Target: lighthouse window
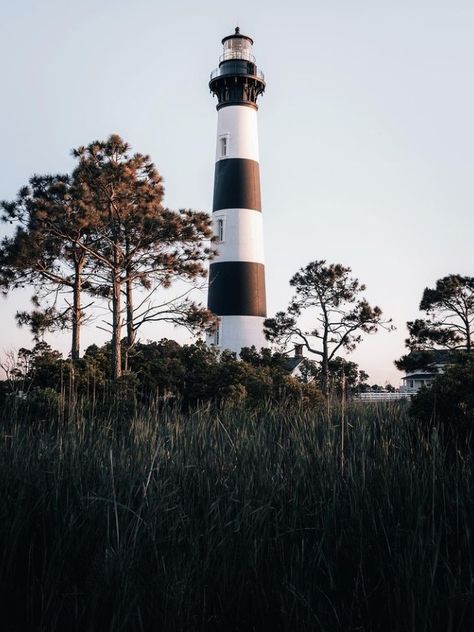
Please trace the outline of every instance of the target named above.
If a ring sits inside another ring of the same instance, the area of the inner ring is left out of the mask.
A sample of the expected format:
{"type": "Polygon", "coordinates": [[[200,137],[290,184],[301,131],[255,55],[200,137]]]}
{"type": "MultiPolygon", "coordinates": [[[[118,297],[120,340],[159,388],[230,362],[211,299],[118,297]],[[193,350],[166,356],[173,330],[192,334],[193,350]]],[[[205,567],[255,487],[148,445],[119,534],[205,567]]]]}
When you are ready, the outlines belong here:
{"type": "Polygon", "coordinates": [[[220,219],[217,219],[216,233],[217,237],[220,242],[224,241],[224,219],[222,218],[218,218],[220,219]]]}
{"type": "Polygon", "coordinates": [[[228,150],[228,138],[224,136],[220,138],[220,142],[221,148],[220,146],[221,152],[221,157],[223,157],[227,156],[228,150]]]}

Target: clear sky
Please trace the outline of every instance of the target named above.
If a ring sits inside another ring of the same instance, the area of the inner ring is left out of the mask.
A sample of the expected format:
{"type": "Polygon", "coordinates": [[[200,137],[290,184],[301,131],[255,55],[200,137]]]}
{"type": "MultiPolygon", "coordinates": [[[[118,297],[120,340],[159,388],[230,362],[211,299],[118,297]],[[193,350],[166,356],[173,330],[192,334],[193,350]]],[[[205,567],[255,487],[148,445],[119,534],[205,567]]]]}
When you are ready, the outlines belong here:
{"type": "MultiPolygon", "coordinates": [[[[209,210],[212,202],[216,112],[208,87],[208,73],[217,65],[221,39],[237,26],[254,38],[257,61],[267,77],[267,89],[259,108],[260,150],[269,315],[285,307],[291,294],[287,281],[297,269],[315,258],[346,264],[368,286],[367,297],[394,319],[398,331],[369,337],[352,356],[371,375],[371,381],[398,383],[400,376],[392,361],[404,352],[405,322],[416,317],[423,288],[449,273],[473,274],[474,60],[474,5],[467,0],[436,1],[410,0],[374,1],[254,2],[127,0],[36,0],[0,3],[1,141],[0,199],[12,199],[32,173],[63,172],[73,167],[69,149],[118,132],[138,151],[150,154],[166,180],[166,205],[209,210]]],[[[30,344],[28,332],[15,328],[13,314],[27,305],[25,294],[13,294],[1,303],[0,351],[30,344]]],[[[158,325],[146,331],[147,338],[173,337],[173,331],[158,325]]],[[[91,325],[83,339],[86,344],[104,337],[91,325]]],[[[52,345],[67,350],[65,339],[50,337],[52,345]]]]}

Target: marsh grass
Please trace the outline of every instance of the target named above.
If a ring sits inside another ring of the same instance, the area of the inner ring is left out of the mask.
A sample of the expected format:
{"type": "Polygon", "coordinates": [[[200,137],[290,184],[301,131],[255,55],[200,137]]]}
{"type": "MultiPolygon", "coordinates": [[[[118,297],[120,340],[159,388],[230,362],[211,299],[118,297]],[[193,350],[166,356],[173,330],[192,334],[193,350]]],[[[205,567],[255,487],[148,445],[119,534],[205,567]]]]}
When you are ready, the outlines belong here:
{"type": "Polygon", "coordinates": [[[294,404],[204,406],[188,413],[152,404],[130,417],[113,409],[99,416],[86,414],[78,403],[74,415],[55,411],[37,416],[24,403],[6,406],[2,416],[0,458],[0,588],[3,630],[80,631],[163,630],[386,631],[473,630],[473,463],[466,445],[447,448],[438,432],[420,433],[402,405],[351,404],[344,412],[344,450],[341,454],[341,411],[334,405],[329,414],[294,404]]]}

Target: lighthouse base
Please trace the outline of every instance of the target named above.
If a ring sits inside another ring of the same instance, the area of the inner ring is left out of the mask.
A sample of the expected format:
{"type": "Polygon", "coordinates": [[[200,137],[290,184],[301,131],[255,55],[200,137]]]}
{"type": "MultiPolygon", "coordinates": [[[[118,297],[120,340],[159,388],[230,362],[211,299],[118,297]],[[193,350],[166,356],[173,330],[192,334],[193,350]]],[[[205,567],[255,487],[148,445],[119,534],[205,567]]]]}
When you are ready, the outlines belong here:
{"type": "Polygon", "coordinates": [[[212,345],[221,350],[227,349],[233,351],[238,355],[243,347],[248,347],[255,346],[258,352],[263,347],[268,347],[268,343],[265,338],[263,332],[263,327],[264,317],[246,316],[219,316],[219,329],[214,334],[208,335],[206,341],[208,345],[212,345]]]}

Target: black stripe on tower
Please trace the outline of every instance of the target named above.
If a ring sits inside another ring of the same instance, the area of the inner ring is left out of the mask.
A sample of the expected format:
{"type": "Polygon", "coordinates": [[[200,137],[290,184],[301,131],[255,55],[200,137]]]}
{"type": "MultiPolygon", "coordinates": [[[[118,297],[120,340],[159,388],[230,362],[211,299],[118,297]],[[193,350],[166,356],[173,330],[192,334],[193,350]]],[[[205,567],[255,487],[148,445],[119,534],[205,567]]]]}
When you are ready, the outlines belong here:
{"type": "Polygon", "coordinates": [[[213,211],[235,208],[243,208],[261,211],[260,179],[259,170],[259,163],[253,160],[240,158],[227,158],[216,162],[214,184],[214,188],[213,211]]]}
{"type": "Polygon", "coordinates": [[[263,264],[251,262],[218,262],[210,264],[209,279],[208,309],[218,316],[235,315],[244,315],[266,317],[265,273],[263,264]]]}

